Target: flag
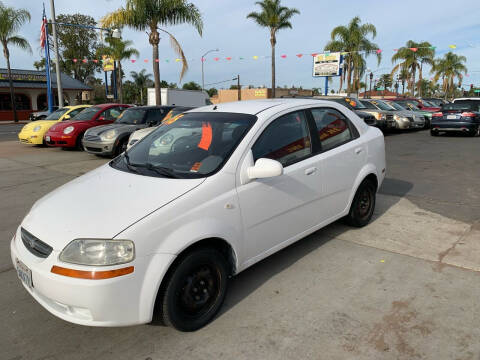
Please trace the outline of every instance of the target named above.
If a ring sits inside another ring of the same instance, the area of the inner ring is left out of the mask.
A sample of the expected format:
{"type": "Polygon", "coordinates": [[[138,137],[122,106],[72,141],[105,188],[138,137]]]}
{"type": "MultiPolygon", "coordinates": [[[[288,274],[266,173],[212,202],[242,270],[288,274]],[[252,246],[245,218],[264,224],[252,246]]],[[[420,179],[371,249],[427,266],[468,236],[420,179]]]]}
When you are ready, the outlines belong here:
{"type": "Polygon", "coordinates": [[[40,42],[41,48],[43,48],[45,47],[46,39],[46,31],[47,21],[46,17],[43,17],[42,21],[40,37],[40,42]]]}

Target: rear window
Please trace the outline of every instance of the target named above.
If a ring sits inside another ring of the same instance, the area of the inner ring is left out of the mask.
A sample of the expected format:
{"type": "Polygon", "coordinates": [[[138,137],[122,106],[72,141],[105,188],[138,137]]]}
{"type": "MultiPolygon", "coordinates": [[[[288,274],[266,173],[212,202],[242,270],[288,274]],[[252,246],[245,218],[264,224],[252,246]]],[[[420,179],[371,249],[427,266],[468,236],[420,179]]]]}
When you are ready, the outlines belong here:
{"type": "Polygon", "coordinates": [[[91,108],[86,108],[73,118],[73,120],[80,121],[91,120],[96,113],[101,110],[101,107],[89,107],[91,108]]]}
{"type": "Polygon", "coordinates": [[[475,105],[474,103],[468,102],[454,102],[456,103],[446,104],[442,106],[442,111],[456,110],[461,111],[465,110],[474,111],[478,111],[479,109],[479,104],[475,105]]]}
{"type": "Polygon", "coordinates": [[[480,100],[456,100],[454,103],[448,104],[443,105],[442,109],[446,109],[446,107],[452,105],[463,106],[467,106],[468,108],[469,109],[473,111],[480,111],[480,100]]]}

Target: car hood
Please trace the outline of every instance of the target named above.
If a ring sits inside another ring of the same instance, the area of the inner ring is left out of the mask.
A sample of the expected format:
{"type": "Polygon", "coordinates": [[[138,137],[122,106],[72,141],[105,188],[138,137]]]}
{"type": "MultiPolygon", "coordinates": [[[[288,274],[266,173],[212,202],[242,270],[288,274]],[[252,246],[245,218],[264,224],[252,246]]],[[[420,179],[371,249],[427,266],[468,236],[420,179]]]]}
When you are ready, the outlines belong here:
{"type": "Polygon", "coordinates": [[[34,128],[38,126],[46,127],[48,126],[49,127],[59,121],[57,120],[39,120],[34,122],[26,124],[22,129],[22,131],[33,131],[34,128]]]}
{"type": "Polygon", "coordinates": [[[142,138],[144,137],[153,131],[157,129],[157,127],[147,127],[149,128],[145,128],[135,131],[133,135],[135,139],[136,138],[142,138]]]}
{"type": "Polygon", "coordinates": [[[98,126],[91,128],[88,132],[89,135],[99,135],[104,132],[112,129],[116,129],[119,133],[126,132],[132,132],[138,129],[141,129],[145,127],[145,125],[134,125],[117,123],[113,123],[111,124],[98,126]]]}
{"type": "Polygon", "coordinates": [[[106,164],[58,188],[37,201],[22,222],[22,227],[58,251],[62,250],[70,241],[79,238],[97,238],[108,239],[112,238],[134,223],[195,188],[202,183],[205,179],[176,179],[144,176],[117,170],[106,164]]]}

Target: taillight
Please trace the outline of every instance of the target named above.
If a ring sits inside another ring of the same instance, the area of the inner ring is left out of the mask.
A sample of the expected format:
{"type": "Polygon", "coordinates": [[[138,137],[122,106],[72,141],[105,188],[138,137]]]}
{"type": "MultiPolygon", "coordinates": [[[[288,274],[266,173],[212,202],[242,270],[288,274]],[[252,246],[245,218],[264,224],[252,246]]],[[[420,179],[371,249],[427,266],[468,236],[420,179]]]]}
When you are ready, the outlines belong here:
{"type": "Polygon", "coordinates": [[[476,115],[475,113],[469,112],[464,112],[460,115],[463,117],[475,117],[476,115]]]}
{"type": "Polygon", "coordinates": [[[441,112],[435,112],[437,113],[433,113],[432,117],[443,117],[443,113],[441,112]]]}

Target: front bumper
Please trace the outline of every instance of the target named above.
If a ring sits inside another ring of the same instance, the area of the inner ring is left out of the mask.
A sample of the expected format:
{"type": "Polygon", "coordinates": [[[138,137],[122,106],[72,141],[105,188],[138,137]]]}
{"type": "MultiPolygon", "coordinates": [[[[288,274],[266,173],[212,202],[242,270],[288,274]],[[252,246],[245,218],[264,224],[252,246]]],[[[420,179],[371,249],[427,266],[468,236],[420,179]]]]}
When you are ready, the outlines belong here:
{"type": "Polygon", "coordinates": [[[39,145],[43,144],[43,134],[39,133],[40,134],[30,133],[22,133],[22,132],[18,134],[19,141],[22,143],[26,144],[39,145]]]}
{"type": "Polygon", "coordinates": [[[50,132],[45,135],[45,141],[48,146],[59,147],[75,147],[76,145],[76,140],[77,136],[72,134],[66,135],[62,133],[64,132],[50,132]]]}
{"type": "Polygon", "coordinates": [[[59,251],[54,251],[45,259],[37,257],[27,250],[20,239],[20,230],[11,241],[11,257],[15,268],[17,258],[32,271],[33,288],[29,287],[22,282],[26,290],[47,310],[54,315],[66,321],[82,325],[93,326],[126,326],[147,323],[151,321],[157,292],[162,279],[175,256],[167,254],[158,254],[136,259],[130,263],[117,266],[99,267],[89,267],[70,264],[64,264],[58,261],[59,251]],[[51,273],[51,269],[55,265],[80,270],[110,270],[127,266],[134,266],[134,273],[109,279],[101,280],[87,280],[68,277],[51,273]]]}
{"type": "Polygon", "coordinates": [[[85,151],[92,154],[103,155],[111,155],[114,153],[115,149],[116,140],[108,141],[90,141],[83,139],[82,142],[85,151]]]}

